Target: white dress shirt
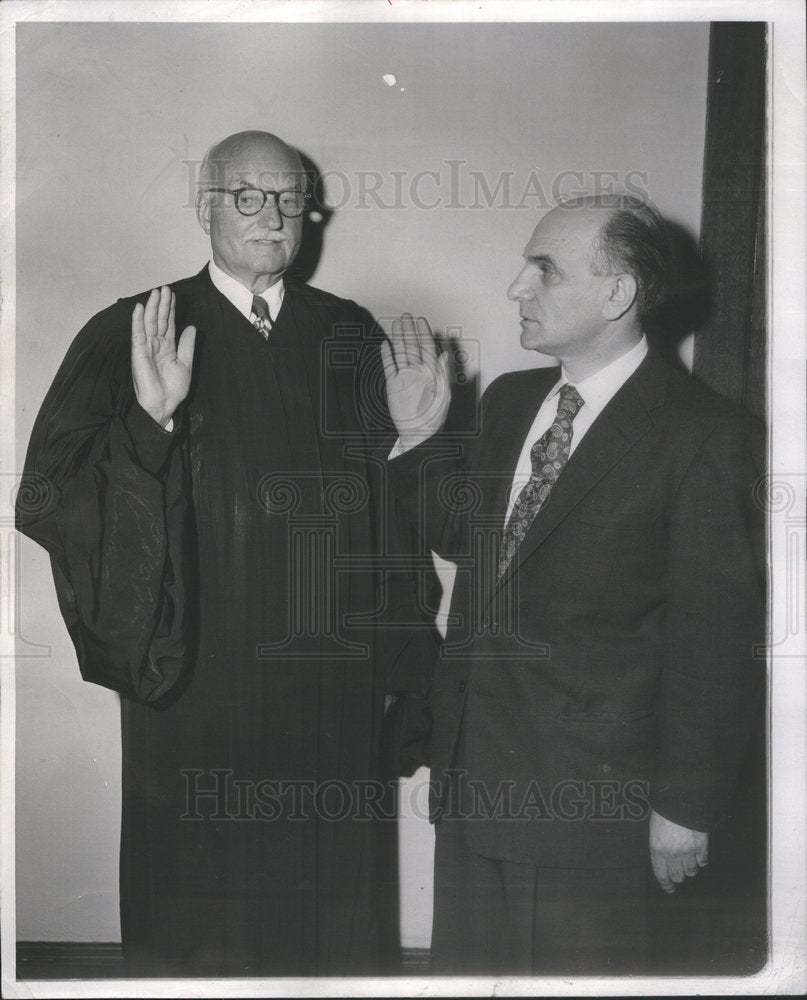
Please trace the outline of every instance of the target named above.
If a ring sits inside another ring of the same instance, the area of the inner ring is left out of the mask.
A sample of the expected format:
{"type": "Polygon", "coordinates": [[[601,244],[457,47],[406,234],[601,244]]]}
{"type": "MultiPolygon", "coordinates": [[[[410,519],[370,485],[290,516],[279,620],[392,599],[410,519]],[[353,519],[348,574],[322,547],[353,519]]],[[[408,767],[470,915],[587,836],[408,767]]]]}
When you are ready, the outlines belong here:
{"type": "MultiPolygon", "coordinates": [[[[234,278],[221,269],[211,260],[208,266],[211,280],[215,287],[253,324],[256,317],[252,310],[253,293],[234,278]]],[[[285,291],[282,277],[262,293],[261,297],[267,302],[272,322],[276,319],[283,301],[285,291]]],[[[164,428],[166,432],[172,432],[174,426],[173,419],[170,419],[164,428]]]]}
{"type": "MultiPolygon", "coordinates": [[[[251,323],[257,318],[252,311],[253,292],[234,278],[221,269],[211,260],[209,264],[209,272],[212,283],[251,323]]],[[[282,276],[278,281],[262,292],[260,296],[267,302],[272,322],[276,319],[283,301],[285,290],[282,276]]]]}
{"type": "Polygon", "coordinates": [[[561,376],[541,405],[524,442],[513,479],[504,524],[508,521],[519,494],[528,481],[532,472],[531,451],[533,444],[542,437],[552,424],[557,413],[560,388],[565,384],[574,385],[584,404],[575,416],[572,426],[571,455],[606,405],[639,366],[649,350],[644,335],[638,344],[617,359],[584,380],[574,383],[563,367],[561,376]]]}

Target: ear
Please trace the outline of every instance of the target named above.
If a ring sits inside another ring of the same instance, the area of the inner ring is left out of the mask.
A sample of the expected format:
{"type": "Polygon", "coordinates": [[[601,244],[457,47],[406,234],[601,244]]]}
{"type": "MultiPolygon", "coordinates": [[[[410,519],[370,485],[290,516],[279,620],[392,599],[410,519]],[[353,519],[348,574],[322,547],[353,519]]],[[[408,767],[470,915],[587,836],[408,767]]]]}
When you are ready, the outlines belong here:
{"type": "Polygon", "coordinates": [[[210,201],[207,192],[201,190],[197,192],[196,201],[196,214],[199,222],[205,233],[209,235],[210,231],[210,222],[211,212],[210,201]]]}
{"type": "Polygon", "coordinates": [[[638,289],[636,279],[631,275],[626,273],[609,276],[609,280],[606,285],[606,296],[603,308],[603,314],[605,318],[612,321],[621,318],[634,305],[638,289]]]}

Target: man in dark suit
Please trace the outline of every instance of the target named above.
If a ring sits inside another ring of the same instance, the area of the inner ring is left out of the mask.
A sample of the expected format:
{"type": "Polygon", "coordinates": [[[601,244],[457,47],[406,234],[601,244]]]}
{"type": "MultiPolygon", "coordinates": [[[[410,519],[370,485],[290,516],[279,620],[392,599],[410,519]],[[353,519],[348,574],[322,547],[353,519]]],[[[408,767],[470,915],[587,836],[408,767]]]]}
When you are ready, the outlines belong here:
{"type": "Polygon", "coordinates": [[[72,344],[34,426],[18,505],[19,527],[49,551],[60,603],[84,677],[122,694],[123,804],[121,851],[121,927],[129,975],[340,975],[390,971],[383,930],[394,930],[394,866],[379,861],[379,824],[357,798],[379,776],[378,759],[384,698],[372,618],[378,604],[376,499],[392,428],[381,397],[374,406],[364,391],[380,382],[379,334],[358,305],[304,284],[287,273],[301,244],[306,180],[298,153],[268,132],[231,135],[210,150],[201,166],[197,218],[211,239],[212,259],[199,274],[115,304],[91,319],[72,344]]]}
{"type": "Polygon", "coordinates": [[[628,197],[578,199],[551,210],[536,227],[508,296],[520,305],[522,346],[558,358],[562,367],[511,373],[496,380],[483,396],[477,434],[466,439],[419,433],[416,412],[445,392],[445,363],[437,360],[427,322],[404,315],[384,350],[390,408],[402,435],[390,471],[402,521],[417,524],[425,545],[458,563],[448,631],[431,690],[433,809],[436,837],[433,969],[439,974],[625,973],[644,969],[648,857],[659,886],[668,894],[707,863],[710,832],[719,822],[737,774],[761,682],[762,666],[753,649],[763,638],[763,520],[752,493],[760,472],[759,429],[742,412],[647,350],[645,321],[663,299],[670,264],[665,223],[654,209],[628,197]]]}

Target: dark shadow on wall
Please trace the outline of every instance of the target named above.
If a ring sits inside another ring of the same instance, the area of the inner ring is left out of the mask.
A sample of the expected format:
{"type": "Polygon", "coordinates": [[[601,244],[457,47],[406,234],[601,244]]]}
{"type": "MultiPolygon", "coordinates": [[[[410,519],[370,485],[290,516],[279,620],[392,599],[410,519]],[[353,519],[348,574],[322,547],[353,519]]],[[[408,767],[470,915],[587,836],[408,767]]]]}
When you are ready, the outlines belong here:
{"type": "Polygon", "coordinates": [[[699,330],[708,322],[713,302],[713,270],[708,261],[703,258],[697,241],[690,231],[677,223],[668,221],[667,225],[672,255],[672,267],[667,295],[664,301],[646,320],[645,327],[649,343],[667,362],[680,369],[684,367],[679,357],[680,346],[687,336],[699,330]]]}
{"type": "Polygon", "coordinates": [[[324,250],[325,231],[334,213],[332,209],[326,207],[324,195],[324,186],[320,169],[310,157],[298,150],[308,181],[308,190],[311,194],[306,211],[303,216],[303,228],[301,246],[297,256],[289,270],[289,274],[305,282],[311,281],[317,269],[324,250]]]}

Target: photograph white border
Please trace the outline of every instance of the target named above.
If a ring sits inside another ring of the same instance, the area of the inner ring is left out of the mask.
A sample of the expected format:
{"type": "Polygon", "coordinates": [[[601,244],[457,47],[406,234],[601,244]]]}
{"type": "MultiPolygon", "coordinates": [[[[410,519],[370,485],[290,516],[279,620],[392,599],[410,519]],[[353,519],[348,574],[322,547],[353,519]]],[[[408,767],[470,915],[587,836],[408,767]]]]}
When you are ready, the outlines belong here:
{"type": "MultiPolygon", "coordinates": [[[[768,346],[771,489],[782,483],[795,492],[795,510],[804,511],[807,444],[805,417],[805,189],[805,49],[804,12],[801,0],[591,2],[512,0],[496,2],[373,0],[333,3],[230,0],[223,2],[14,2],[0,3],[0,118],[3,123],[0,156],[0,281],[2,329],[0,333],[0,469],[14,471],[15,255],[14,204],[15,146],[15,83],[14,30],[17,23],[44,21],[169,22],[244,21],[320,22],[563,21],[725,21],[766,20],[771,26],[769,68],[769,261],[768,346]]],[[[788,637],[771,660],[770,682],[771,960],[759,973],[749,977],[546,980],[440,979],[172,980],[17,981],[15,973],[14,796],[14,567],[2,565],[4,623],[0,636],[2,754],[0,758],[1,817],[0,861],[3,997],[360,996],[517,996],[787,994],[807,989],[806,816],[807,637],[804,633],[805,565],[789,563],[785,545],[794,522],[775,510],[770,515],[771,632],[788,637]],[[785,605],[785,573],[790,573],[800,629],[794,633],[789,624],[792,607],[785,605]]],[[[0,524],[7,535],[13,528],[13,512],[0,509],[0,524]]],[[[800,556],[804,555],[804,524],[802,520],[800,556]]]]}

